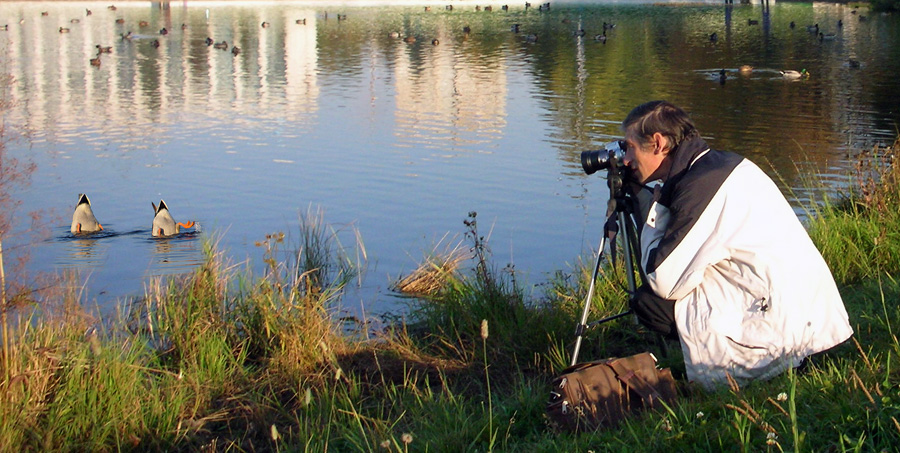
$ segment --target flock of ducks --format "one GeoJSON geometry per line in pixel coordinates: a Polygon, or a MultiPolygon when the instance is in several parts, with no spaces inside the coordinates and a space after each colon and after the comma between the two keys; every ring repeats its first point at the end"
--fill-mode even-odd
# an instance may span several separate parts
{"type": "MultiPolygon", "coordinates": [[[[826,33],[822,31],[818,23],[806,26],[806,30],[816,38],[819,42],[832,41],[837,39],[837,34],[833,32],[826,33]]],[[[781,70],[777,72],[785,79],[790,80],[797,80],[811,77],[810,74],[805,68],[799,71],[795,70],[781,70]]],[[[742,75],[748,75],[752,73],[754,69],[752,65],[741,65],[738,70],[742,75]]],[[[849,57],[847,64],[851,69],[858,69],[862,66],[859,61],[849,57]]],[[[719,73],[718,80],[720,84],[724,84],[728,76],[725,69],[721,69],[719,73]]],[[[718,40],[718,34],[714,32],[709,35],[709,41],[715,44],[718,40]]],[[[756,20],[748,19],[748,26],[757,25],[760,23],[756,20]]],[[[843,20],[838,20],[836,24],[838,30],[843,28],[843,20]]],[[[791,21],[789,25],[790,29],[796,29],[796,22],[791,21]]],[[[860,21],[866,21],[866,16],[858,16],[860,21]]],[[[856,14],[855,9],[851,13],[856,14]]]]}
{"type": "MultiPolygon", "coordinates": [[[[806,30],[821,42],[830,41],[837,39],[837,34],[833,32],[825,33],[818,23],[806,26],[806,30]]],[[[811,74],[805,69],[799,70],[784,70],[778,71],[783,78],[790,80],[808,78],[811,74]]],[[[615,24],[604,22],[602,28],[602,32],[593,36],[596,41],[605,44],[609,38],[607,32],[614,28],[615,24]]],[[[90,59],[90,64],[98,68],[101,64],[100,56],[104,53],[111,53],[111,46],[102,46],[97,44],[98,53],[96,57],[90,59]]],[[[214,48],[227,51],[230,47],[227,41],[216,42],[210,37],[206,37],[206,45],[214,48]]],[[[534,43],[538,41],[538,34],[529,32],[524,39],[526,43],[534,43]]],[[[749,65],[744,65],[739,68],[739,72],[744,75],[752,73],[754,68],[749,65]]],[[[718,79],[720,83],[724,84],[728,76],[726,70],[722,69],[719,73],[718,79]]],[[[850,58],[848,62],[848,66],[855,69],[861,66],[860,61],[850,58]]],[[[538,11],[550,11],[550,2],[539,4],[538,11]]],[[[137,36],[129,32],[121,34],[122,40],[131,40],[137,36]]],[[[409,44],[417,42],[416,36],[409,35],[402,38],[409,44]]],[[[492,11],[492,6],[475,6],[475,11],[492,11]]],[[[588,32],[580,28],[573,33],[577,37],[584,37],[588,32]]],[[[709,35],[709,41],[715,44],[718,40],[718,34],[714,32],[709,35]]],[[[231,46],[231,53],[236,56],[242,52],[238,46],[231,46]]],[[[510,30],[515,33],[519,33],[521,24],[512,24],[510,30]]],[[[760,21],[753,19],[747,19],[748,26],[758,25],[760,21]]],[[[153,39],[150,43],[152,47],[160,47],[159,39],[153,39]]],[[[141,27],[146,27],[150,25],[147,21],[142,20],[137,23],[141,27]]],[[[169,31],[163,27],[158,33],[163,36],[168,35],[169,31]]],[[[390,35],[394,38],[400,38],[403,34],[393,31],[390,35]]],[[[338,21],[346,20],[346,14],[337,14],[338,21]]],[[[296,24],[306,25],[306,19],[296,19],[296,24]]],[[[465,26],[462,31],[467,35],[471,32],[471,27],[465,26]]],[[[59,33],[68,33],[70,28],[60,27],[59,33]]],[[[270,27],[270,22],[262,21],[261,27],[266,28],[270,27]]],[[[793,30],[798,25],[792,20],[788,26],[793,30]]],[[[837,29],[841,29],[843,25],[843,20],[837,20],[837,29]]],[[[531,2],[525,2],[526,11],[533,6],[531,2]]],[[[862,22],[867,20],[866,16],[859,15],[858,19],[862,22]]],[[[439,40],[435,38],[430,41],[434,45],[439,45],[439,40]]],[[[125,19],[117,18],[115,23],[123,24],[125,19]]],[[[86,9],[84,13],[88,16],[92,15],[92,10],[86,9]]],[[[107,8],[113,12],[117,9],[113,4],[107,8]]],[[[446,10],[453,10],[453,5],[445,5],[446,10]]],[[[502,5],[501,10],[508,11],[508,5],[502,5]]],[[[50,14],[44,10],[41,15],[46,17],[50,14]]],[[[425,6],[425,11],[431,11],[431,6],[425,6]]],[[[71,23],[78,23],[79,19],[72,19],[71,23]]],[[[852,10],[850,14],[857,14],[856,10],[852,10]]],[[[182,24],[182,30],[188,27],[182,24]]],[[[325,12],[325,19],[329,14],[325,12]]],[[[8,25],[1,28],[6,29],[8,25]]]]}
{"type": "MultiPolygon", "coordinates": [[[[72,217],[72,221],[70,231],[73,235],[86,235],[103,231],[103,228],[92,211],[90,200],[86,194],[80,194],[72,217]]],[[[195,227],[195,222],[191,221],[186,223],[176,222],[170,213],[168,208],[164,201],[160,199],[159,206],[151,202],[155,214],[152,222],[151,233],[153,237],[162,237],[173,236],[179,234],[182,228],[188,229],[195,227]]]]}
{"type": "MultiPolygon", "coordinates": [[[[97,44],[98,53],[96,57],[89,60],[91,66],[97,67],[101,66],[100,54],[112,52],[112,46],[103,46],[97,44]]],[[[207,45],[222,50],[226,50],[230,47],[225,40],[218,42],[213,41],[209,36],[206,40],[207,45]]],[[[140,35],[134,34],[131,30],[120,34],[122,40],[131,40],[139,38],[145,38],[149,35],[140,35]]],[[[231,46],[231,53],[236,56],[241,53],[241,49],[236,46],[231,46]]],[[[159,39],[154,39],[149,42],[152,47],[157,48],[161,45],[159,39]]],[[[70,28],[60,26],[58,31],[62,34],[71,32],[70,28]]],[[[145,20],[138,21],[138,26],[142,28],[149,26],[149,22],[145,20]]],[[[159,30],[159,35],[165,36],[171,32],[165,27],[159,30]]],[[[306,18],[295,20],[297,25],[306,25],[306,18]]],[[[269,28],[270,24],[268,21],[264,21],[260,24],[262,28],[269,28]]],[[[125,23],[124,18],[116,18],[115,22],[120,25],[125,23]]],[[[346,20],[346,14],[338,14],[338,20],[346,20]]],[[[9,29],[8,23],[7,25],[0,26],[0,31],[5,31],[9,29]]],[[[93,13],[91,10],[86,8],[85,15],[90,17],[93,13]]],[[[74,18],[69,22],[73,24],[80,23],[80,19],[74,18]]],[[[116,11],[117,7],[114,4],[107,7],[111,11],[116,11]]],[[[45,17],[49,16],[49,11],[42,11],[40,16],[45,17]]],[[[182,23],[181,28],[183,30],[187,29],[187,25],[182,23]]],[[[24,19],[20,19],[20,23],[24,23],[24,19]]]]}

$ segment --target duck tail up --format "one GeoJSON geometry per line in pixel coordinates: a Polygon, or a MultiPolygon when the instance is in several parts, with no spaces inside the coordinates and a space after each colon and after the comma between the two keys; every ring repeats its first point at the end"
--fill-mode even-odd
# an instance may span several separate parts
{"type": "Polygon", "coordinates": [[[180,222],[178,222],[178,225],[184,228],[190,228],[194,227],[195,223],[194,221],[190,221],[186,223],[180,222]]]}

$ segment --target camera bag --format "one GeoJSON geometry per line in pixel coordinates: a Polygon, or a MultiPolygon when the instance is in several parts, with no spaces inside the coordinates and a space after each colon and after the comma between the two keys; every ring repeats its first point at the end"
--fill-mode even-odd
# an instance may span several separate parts
{"type": "Polygon", "coordinates": [[[545,411],[552,425],[561,430],[582,431],[615,426],[630,413],[647,408],[660,408],[660,400],[669,405],[674,404],[676,395],[675,382],[669,369],[658,369],[652,353],[644,352],[630,357],[609,359],[578,364],[567,368],[552,381],[550,397],[545,411]]]}

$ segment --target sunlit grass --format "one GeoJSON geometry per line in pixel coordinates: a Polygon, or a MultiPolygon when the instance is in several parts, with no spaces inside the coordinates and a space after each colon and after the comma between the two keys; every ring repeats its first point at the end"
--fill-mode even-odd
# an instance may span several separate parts
{"type": "MultiPolygon", "coordinates": [[[[473,213],[465,220],[465,240],[442,258],[426,254],[421,267],[441,271],[411,299],[407,321],[351,338],[343,334],[334,311],[345,288],[358,277],[365,251],[360,240],[347,249],[317,210],[303,214],[296,244],[284,233],[269,234],[260,244],[266,269],[261,277],[224,262],[212,239],[208,243],[206,264],[186,276],[148,281],[145,296],[123,307],[121,318],[99,320],[81,310],[77,283],[64,287],[53,306],[38,306],[34,316],[11,324],[8,362],[0,388],[0,450],[155,451],[609,451],[890,451],[900,440],[900,342],[897,337],[900,314],[895,237],[900,192],[892,163],[844,200],[833,200],[811,207],[810,232],[836,274],[856,334],[852,340],[814,358],[805,369],[741,388],[734,386],[709,394],[682,383],[678,405],[636,415],[615,429],[575,434],[554,432],[543,418],[551,378],[567,365],[594,260],[586,256],[536,288],[526,291],[512,264],[496,265],[473,213]]],[[[682,358],[675,342],[666,355],[653,336],[625,317],[588,331],[580,360],[587,361],[651,350],[677,372],[682,358]]],[[[591,320],[625,311],[624,271],[604,266],[591,307],[591,320]]]]}

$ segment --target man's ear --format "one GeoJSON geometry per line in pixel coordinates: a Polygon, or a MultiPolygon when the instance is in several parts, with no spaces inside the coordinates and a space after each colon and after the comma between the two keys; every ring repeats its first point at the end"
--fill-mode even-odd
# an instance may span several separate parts
{"type": "Polygon", "coordinates": [[[655,146],[655,153],[661,153],[666,154],[669,152],[670,148],[667,137],[662,134],[658,132],[653,134],[652,138],[655,146]]]}

